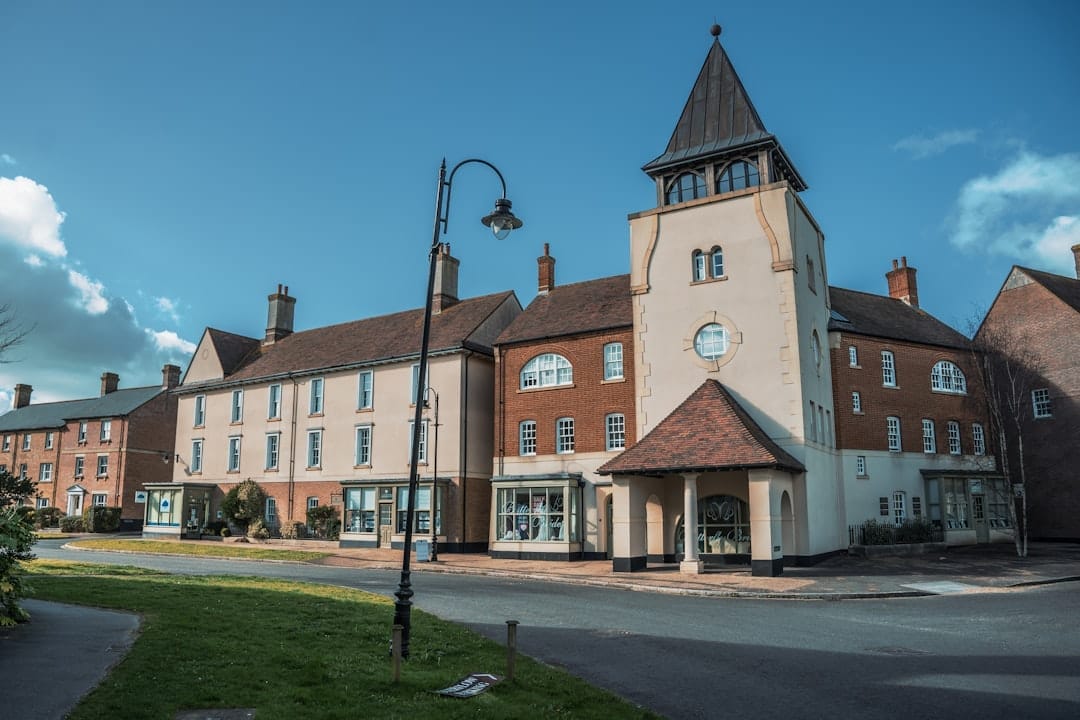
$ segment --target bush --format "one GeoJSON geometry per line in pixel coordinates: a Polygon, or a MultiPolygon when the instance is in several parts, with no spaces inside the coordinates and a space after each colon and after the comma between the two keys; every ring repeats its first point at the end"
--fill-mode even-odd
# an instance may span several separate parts
{"type": "Polygon", "coordinates": [[[893,534],[893,527],[885,523],[881,523],[875,520],[870,520],[862,525],[863,535],[863,544],[868,545],[889,545],[894,543],[893,534]]]}
{"type": "Polygon", "coordinates": [[[338,509],[332,505],[320,505],[307,510],[307,522],[313,528],[315,536],[322,539],[336,540],[339,536],[341,523],[338,514],[338,509]]]}
{"type": "Polygon", "coordinates": [[[60,519],[59,525],[61,532],[68,533],[76,533],[85,532],[85,525],[83,517],[78,515],[67,515],[60,519]]]}
{"type": "Polygon", "coordinates": [[[59,508],[50,506],[38,510],[35,519],[35,524],[37,528],[54,528],[59,526],[60,520],[64,515],[63,511],[59,508]]]}
{"type": "Polygon", "coordinates": [[[918,519],[919,520],[905,520],[900,526],[895,529],[895,542],[899,544],[933,542],[934,530],[931,521],[918,519]]]}
{"type": "Polygon", "coordinates": [[[32,559],[30,549],[34,541],[33,525],[20,516],[13,508],[0,509],[0,627],[12,625],[27,620],[30,616],[16,603],[25,591],[18,565],[20,561],[32,559]]]}
{"type": "Polygon", "coordinates": [[[283,523],[280,530],[282,538],[287,539],[304,539],[307,535],[307,527],[305,523],[294,521],[283,523]]]}
{"type": "Polygon", "coordinates": [[[221,535],[222,529],[227,527],[227,523],[223,521],[218,520],[216,521],[211,521],[206,523],[202,529],[202,533],[216,536],[221,535]]]}
{"type": "Polygon", "coordinates": [[[234,523],[248,534],[248,527],[256,520],[262,520],[267,496],[264,490],[254,481],[249,478],[243,481],[229,490],[222,502],[221,508],[226,519],[234,523]]]}
{"type": "Polygon", "coordinates": [[[119,528],[121,512],[121,508],[117,507],[95,506],[91,506],[84,510],[83,517],[85,530],[88,532],[100,533],[105,532],[114,532],[119,528]]]}
{"type": "Polygon", "coordinates": [[[261,518],[258,518],[251,521],[247,529],[247,537],[255,539],[264,540],[270,538],[270,532],[261,518]]]}

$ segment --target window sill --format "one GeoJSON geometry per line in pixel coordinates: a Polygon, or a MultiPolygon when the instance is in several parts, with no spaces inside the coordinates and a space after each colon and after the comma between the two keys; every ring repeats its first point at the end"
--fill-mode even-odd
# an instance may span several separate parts
{"type": "Polygon", "coordinates": [[[354,465],[353,468],[356,469],[371,469],[372,465],[369,463],[365,464],[354,465]]]}
{"type": "Polygon", "coordinates": [[[304,469],[307,471],[321,471],[321,466],[308,466],[304,469]]]}
{"type": "Polygon", "coordinates": [[[857,480],[866,480],[870,479],[868,474],[863,474],[861,475],[857,474],[856,477],[857,480]]]}
{"type": "Polygon", "coordinates": [[[848,365],[849,369],[854,369],[861,370],[862,366],[857,364],[853,365],[850,364],[848,365]]]}
{"type": "Polygon", "coordinates": [[[267,418],[267,422],[280,422],[282,417],[278,416],[276,417],[269,417],[267,418]]]}
{"type": "Polygon", "coordinates": [[[279,472],[279,468],[275,466],[276,467],[270,467],[264,468],[264,472],[271,473],[275,473],[279,472]]]}
{"type": "MultiPolygon", "coordinates": [[[[374,408],[370,406],[368,407],[362,407],[356,409],[356,413],[372,413],[374,408]]],[[[415,408],[415,403],[411,405],[415,408]]]]}
{"type": "Polygon", "coordinates": [[[308,417],[311,418],[315,418],[324,417],[324,413],[322,412],[319,412],[315,413],[309,413],[308,417]]]}
{"type": "Polygon", "coordinates": [[[698,280],[691,280],[689,284],[692,286],[711,284],[710,283],[727,281],[730,277],[725,274],[718,277],[709,277],[698,280]]]}
{"type": "Polygon", "coordinates": [[[895,384],[891,385],[883,383],[882,388],[886,389],[895,390],[901,390],[900,386],[899,386],[895,384]]]}
{"type": "Polygon", "coordinates": [[[625,376],[606,378],[602,380],[602,384],[616,384],[625,382],[626,380],[625,376]]]}
{"type": "MultiPolygon", "coordinates": [[[[205,429],[205,424],[199,423],[201,424],[196,424],[191,427],[194,429],[205,429]]],[[[83,441],[79,444],[83,444],[86,442],[84,441],[83,441]]]]}
{"type": "Polygon", "coordinates": [[[225,471],[228,474],[234,474],[238,475],[241,471],[238,469],[233,469],[225,471]]]}
{"type": "Polygon", "coordinates": [[[576,387],[576,383],[565,383],[567,384],[562,384],[543,386],[538,386],[526,388],[519,388],[516,392],[520,394],[544,391],[564,389],[572,389],[576,387]]]}
{"type": "Polygon", "coordinates": [[[966,391],[962,392],[931,388],[932,394],[941,395],[945,395],[961,397],[965,397],[969,394],[966,391]]]}
{"type": "Polygon", "coordinates": [[[851,414],[859,416],[863,416],[865,415],[865,411],[859,410],[853,410],[851,414]]]}

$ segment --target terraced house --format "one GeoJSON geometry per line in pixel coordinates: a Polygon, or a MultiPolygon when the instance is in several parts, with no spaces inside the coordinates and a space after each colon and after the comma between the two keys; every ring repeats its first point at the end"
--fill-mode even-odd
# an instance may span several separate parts
{"type": "Polygon", "coordinates": [[[14,474],[32,477],[38,481],[36,507],[57,507],[69,515],[79,515],[89,504],[121,508],[121,529],[139,529],[144,515],[144,494],[146,484],[165,481],[171,476],[177,403],[168,391],[178,383],[180,367],[166,364],[162,371],[162,382],[159,386],[119,389],[119,375],[109,372],[102,374],[100,397],[52,403],[31,404],[32,386],[16,384],[12,410],[0,416],[0,467],[14,474]]]}
{"type": "MultiPolygon", "coordinates": [[[[177,461],[171,483],[152,488],[145,532],[172,536],[220,517],[222,494],[245,478],[255,480],[269,494],[264,514],[272,528],[286,521],[305,521],[307,509],[328,503],[342,508],[344,546],[400,547],[404,537],[414,405],[423,313],[420,309],[293,332],[295,299],[281,286],[269,298],[267,330],[262,339],[206,328],[180,386],[176,435],[177,461]]],[[[438,257],[424,420],[421,427],[420,483],[414,531],[419,538],[437,538],[441,550],[486,550],[489,526],[494,365],[491,343],[522,309],[512,292],[458,300],[458,262],[443,244],[438,257]]]]}

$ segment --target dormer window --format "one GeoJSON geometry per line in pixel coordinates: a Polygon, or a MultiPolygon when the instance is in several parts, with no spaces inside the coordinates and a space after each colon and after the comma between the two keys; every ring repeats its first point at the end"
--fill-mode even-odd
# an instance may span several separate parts
{"type": "Polygon", "coordinates": [[[707,194],[704,179],[700,174],[692,172],[686,172],[675,178],[670,185],[667,192],[667,204],[671,205],[703,197],[707,194]]]}
{"type": "Polygon", "coordinates": [[[566,358],[560,355],[552,353],[547,353],[535,357],[524,366],[520,374],[520,389],[527,389],[571,385],[573,381],[573,371],[572,366],[566,358]]]}
{"type": "Polygon", "coordinates": [[[966,379],[961,369],[951,361],[943,360],[933,365],[931,376],[931,385],[933,391],[955,394],[966,394],[966,379]]]}
{"type": "Polygon", "coordinates": [[[759,172],[756,164],[748,160],[736,160],[724,168],[717,178],[717,193],[724,193],[756,186],[760,184],[759,172]]]}

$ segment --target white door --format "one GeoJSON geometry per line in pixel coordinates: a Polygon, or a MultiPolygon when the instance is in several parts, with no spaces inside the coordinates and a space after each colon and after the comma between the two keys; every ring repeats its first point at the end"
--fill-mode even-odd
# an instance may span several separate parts
{"type": "Polygon", "coordinates": [[[80,515],[82,511],[82,503],[83,497],[82,493],[70,493],[68,496],[67,511],[67,515],[80,515]]]}

